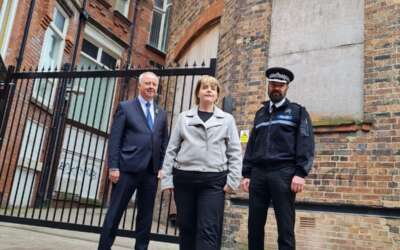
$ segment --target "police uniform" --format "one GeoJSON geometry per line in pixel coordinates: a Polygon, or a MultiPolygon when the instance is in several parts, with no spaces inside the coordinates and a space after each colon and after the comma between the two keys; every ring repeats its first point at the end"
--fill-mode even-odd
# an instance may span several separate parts
{"type": "MultiPolygon", "coordinates": [[[[294,175],[303,177],[307,176],[312,166],[314,157],[314,137],[310,118],[305,108],[285,98],[279,103],[264,102],[264,106],[257,111],[254,121],[254,125],[247,146],[243,162],[242,176],[250,179],[249,202],[249,220],[248,224],[249,236],[249,250],[264,250],[264,231],[267,215],[267,211],[271,201],[273,205],[278,227],[278,239],[279,249],[295,249],[294,225],[295,221],[295,193],[291,191],[291,183],[294,175]]],[[[269,68],[266,73],[269,81],[288,83],[293,80],[294,76],[289,70],[282,68],[269,68]]]]}

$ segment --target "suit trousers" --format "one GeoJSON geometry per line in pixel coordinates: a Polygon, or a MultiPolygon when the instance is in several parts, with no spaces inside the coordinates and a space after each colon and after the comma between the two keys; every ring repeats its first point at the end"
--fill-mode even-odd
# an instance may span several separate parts
{"type": "Polygon", "coordinates": [[[137,190],[137,212],[135,228],[135,235],[136,241],[135,246],[135,250],[148,250],[149,238],[153,215],[154,202],[157,189],[157,178],[155,174],[148,170],[137,173],[132,173],[120,172],[120,177],[118,182],[113,187],[110,204],[104,223],[102,230],[98,250],[110,250],[115,238],[119,223],[124,212],[135,190],[137,190]]]}
{"type": "Polygon", "coordinates": [[[294,232],[295,218],[295,193],[291,191],[291,182],[295,172],[295,167],[285,167],[285,168],[269,171],[258,168],[252,168],[249,196],[249,209],[248,236],[249,250],[264,250],[264,245],[265,227],[268,208],[272,200],[278,229],[278,242],[279,250],[295,250],[295,236],[294,232]]]}
{"type": "Polygon", "coordinates": [[[180,246],[180,250],[219,250],[221,247],[221,241],[224,207],[225,194],[223,188],[226,182],[226,173],[210,173],[194,172],[182,174],[189,171],[179,171],[181,174],[177,175],[175,170],[173,180],[175,189],[174,192],[177,211],[177,221],[180,231],[180,237],[179,242],[180,246]]]}

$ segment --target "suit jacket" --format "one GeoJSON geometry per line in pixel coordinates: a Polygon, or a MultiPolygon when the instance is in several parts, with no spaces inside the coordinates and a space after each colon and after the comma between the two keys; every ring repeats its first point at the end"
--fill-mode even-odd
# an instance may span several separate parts
{"type": "Polygon", "coordinates": [[[165,154],[166,149],[168,142],[168,137],[167,116],[165,111],[161,109],[158,105],[154,104],[154,120],[153,131],[148,126],[145,115],[140,105],[138,98],[121,102],[115,115],[111,131],[108,150],[108,168],[117,168],[121,171],[135,173],[145,170],[152,159],[154,174],[161,168],[165,154]]]}

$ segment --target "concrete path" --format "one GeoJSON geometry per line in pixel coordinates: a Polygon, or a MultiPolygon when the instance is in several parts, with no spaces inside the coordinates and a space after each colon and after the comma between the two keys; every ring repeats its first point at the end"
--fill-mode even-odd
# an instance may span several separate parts
{"type": "MultiPolygon", "coordinates": [[[[65,230],[17,224],[0,222],[0,250],[79,250],[96,250],[99,237],[99,234],[87,233],[65,230]]],[[[114,245],[113,250],[122,250],[133,249],[134,239],[121,237],[117,237],[114,245]]],[[[158,242],[151,242],[150,245],[149,250],[177,250],[179,249],[178,245],[158,242]]]]}

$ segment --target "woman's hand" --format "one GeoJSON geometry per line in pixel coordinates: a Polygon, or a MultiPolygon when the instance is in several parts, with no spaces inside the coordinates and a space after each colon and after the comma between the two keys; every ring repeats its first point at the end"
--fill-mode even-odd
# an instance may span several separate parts
{"type": "Polygon", "coordinates": [[[227,183],[224,187],[224,189],[223,189],[225,193],[231,194],[235,192],[234,191],[227,183]]]}
{"type": "Polygon", "coordinates": [[[158,177],[158,179],[162,179],[165,175],[164,171],[162,169],[158,171],[157,179],[158,177]]]}

